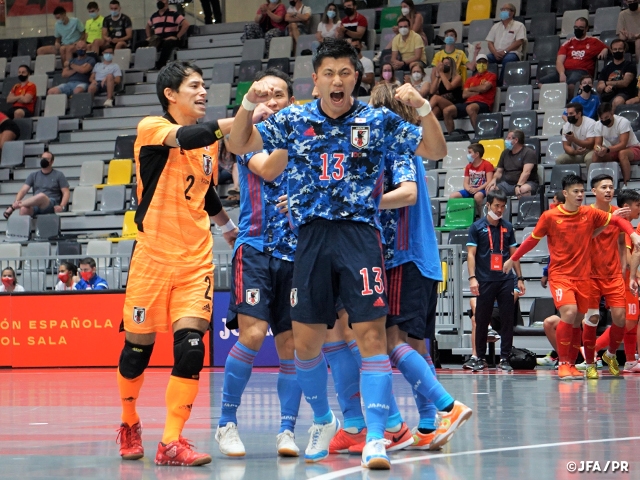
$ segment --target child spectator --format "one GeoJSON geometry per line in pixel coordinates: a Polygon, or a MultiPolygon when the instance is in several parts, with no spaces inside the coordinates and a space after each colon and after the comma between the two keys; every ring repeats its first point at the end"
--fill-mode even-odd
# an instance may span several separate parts
{"type": "Polygon", "coordinates": [[[2,283],[0,286],[0,292],[23,292],[26,290],[22,286],[17,283],[16,273],[12,267],[7,267],[2,270],[2,283]]]}
{"type": "Polygon", "coordinates": [[[449,198],[469,198],[473,197],[477,204],[481,205],[486,195],[485,189],[488,183],[492,180],[493,176],[494,168],[492,164],[482,158],[484,154],[484,147],[478,143],[474,143],[469,146],[467,156],[469,164],[465,167],[464,178],[464,189],[451,194],[449,198]]]}

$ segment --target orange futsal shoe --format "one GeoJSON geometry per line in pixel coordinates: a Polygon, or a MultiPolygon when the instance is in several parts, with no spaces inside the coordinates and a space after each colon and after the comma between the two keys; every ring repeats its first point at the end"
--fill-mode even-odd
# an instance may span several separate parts
{"type": "Polygon", "coordinates": [[[199,453],[192,450],[193,445],[185,438],[179,436],[179,440],[173,441],[166,445],[161,442],[158,444],[158,448],[155,459],[156,465],[177,466],[200,466],[210,463],[213,459],[207,454],[199,453]]]}
{"type": "MultiPolygon", "coordinates": [[[[403,449],[413,444],[414,440],[413,436],[406,423],[403,421],[398,432],[390,432],[385,430],[383,438],[391,442],[386,448],[386,452],[389,452],[403,449]]],[[[351,446],[348,450],[350,454],[361,454],[366,444],[366,439],[361,442],[361,443],[351,446]]]]}
{"type": "Polygon", "coordinates": [[[439,412],[441,420],[435,436],[430,446],[430,450],[437,450],[447,443],[458,429],[471,417],[473,413],[472,409],[456,400],[453,409],[449,412],[439,412]]]}
{"type": "Polygon", "coordinates": [[[122,423],[119,429],[117,430],[118,434],[115,442],[120,445],[120,455],[125,460],[136,460],[142,458],[144,455],[144,449],[142,445],[141,434],[142,430],[141,423],[139,422],[130,427],[126,423],[122,423]]]}
{"type": "Polygon", "coordinates": [[[558,378],[561,380],[573,380],[573,374],[571,370],[571,366],[567,363],[561,363],[558,367],[558,378]]]}
{"type": "Polygon", "coordinates": [[[406,450],[438,450],[442,447],[432,447],[432,443],[436,437],[445,433],[447,429],[447,427],[441,424],[440,424],[437,429],[430,433],[424,434],[419,431],[417,427],[412,430],[413,437],[414,443],[406,448],[406,450]]]}
{"type": "Polygon", "coordinates": [[[570,365],[570,371],[573,379],[579,380],[583,380],[585,377],[584,378],[584,373],[577,369],[575,365],[570,365]]]}
{"type": "Polygon", "coordinates": [[[343,429],[339,430],[330,442],[329,449],[329,454],[338,454],[349,453],[349,447],[365,442],[366,438],[367,429],[363,428],[360,432],[352,434],[347,432],[343,429]]]}

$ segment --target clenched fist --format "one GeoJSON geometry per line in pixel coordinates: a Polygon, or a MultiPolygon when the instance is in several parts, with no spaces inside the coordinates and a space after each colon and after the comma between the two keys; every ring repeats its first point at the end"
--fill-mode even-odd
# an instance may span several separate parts
{"type": "Polygon", "coordinates": [[[251,86],[246,95],[249,102],[258,104],[259,103],[265,103],[269,101],[273,96],[273,89],[267,82],[263,81],[255,81],[251,86]]]}
{"type": "Polygon", "coordinates": [[[423,106],[426,101],[414,87],[410,84],[405,83],[396,90],[395,99],[401,102],[406,105],[410,106],[417,109],[423,106]]]}

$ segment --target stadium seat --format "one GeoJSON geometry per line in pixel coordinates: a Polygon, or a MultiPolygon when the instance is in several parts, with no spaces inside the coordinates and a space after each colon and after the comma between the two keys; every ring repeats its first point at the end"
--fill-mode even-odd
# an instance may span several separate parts
{"type": "Polygon", "coordinates": [[[71,240],[65,240],[57,242],[56,257],[56,264],[58,265],[63,262],[66,261],[76,264],[78,260],[76,259],[69,259],[65,256],[78,256],[82,254],[82,246],[77,241],[71,240]]]}
{"type": "Polygon", "coordinates": [[[471,21],[469,25],[468,37],[467,41],[470,43],[474,43],[478,41],[484,41],[486,38],[494,23],[493,19],[487,18],[485,19],[480,19],[471,21]]]}
{"type": "Polygon", "coordinates": [[[23,271],[22,275],[19,282],[22,286],[27,292],[37,292],[44,291],[45,287],[46,273],[39,271],[23,271]]]}
{"type": "Polygon", "coordinates": [[[480,41],[472,42],[470,42],[467,49],[467,57],[469,58],[473,58],[474,50],[475,52],[475,47],[478,42],[481,46],[479,54],[480,53],[487,55],[491,52],[490,51],[488,47],[488,43],[484,40],[480,41]]]}
{"type": "Polygon", "coordinates": [[[53,54],[48,54],[44,55],[37,55],[35,60],[34,75],[45,75],[51,73],[55,71],[55,64],[56,56],[53,54]]]}
{"type": "Polygon", "coordinates": [[[133,240],[123,240],[118,242],[115,253],[119,257],[114,258],[113,265],[122,271],[128,271],[129,269],[130,259],[132,254],[135,241],[133,240]]]}
{"type": "Polygon", "coordinates": [[[609,175],[613,178],[613,184],[616,190],[620,180],[622,176],[620,170],[620,165],[616,162],[604,162],[602,163],[593,163],[590,165],[587,177],[587,182],[585,187],[590,189],[591,179],[598,175],[604,174],[609,175]]]}
{"type": "Polygon", "coordinates": [[[53,117],[51,116],[60,117],[65,116],[66,112],[67,102],[67,96],[64,94],[48,94],[46,97],[44,115],[46,117],[53,117]]]}
{"type": "Polygon", "coordinates": [[[437,173],[426,171],[426,180],[429,197],[437,197],[439,192],[438,177],[437,173]]]}
{"type": "Polygon", "coordinates": [[[445,231],[449,232],[453,230],[468,229],[474,221],[476,205],[474,198],[454,198],[447,201],[447,208],[445,216],[444,225],[439,227],[434,227],[439,231],[445,231]]]}
{"type": "Polygon", "coordinates": [[[444,196],[448,198],[450,194],[463,188],[464,176],[464,170],[460,169],[458,170],[451,170],[447,171],[445,178],[444,191],[444,196]]]}
{"type": "Polygon", "coordinates": [[[103,188],[108,185],[126,185],[131,183],[133,167],[133,161],[130,159],[114,159],[109,162],[109,164],[106,184],[100,184],[96,185],[96,188],[103,188]]]}
{"type": "MultiPolygon", "coordinates": [[[[309,34],[307,35],[300,35],[297,42],[296,46],[295,57],[298,57],[302,55],[302,51],[307,50],[314,52],[313,43],[317,41],[315,34],[309,34]]],[[[285,55],[280,55],[278,56],[282,57],[285,55]]],[[[308,54],[304,56],[309,56],[308,54]]]]}
{"type": "Polygon", "coordinates": [[[21,244],[17,243],[0,243],[0,270],[9,267],[13,268],[15,270],[19,270],[19,262],[17,259],[22,256],[22,248],[21,244]]]}
{"type": "Polygon", "coordinates": [[[79,186],[91,186],[101,184],[103,180],[104,174],[104,162],[100,160],[93,160],[91,161],[84,161],[81,166],[79,182],[79,186]]]}
{"type": "Polygon", "coordinates": [[[220,84],[211,84],[209,88],[208,97],[208,106],[226,106],[230,104],[231,90],[231,83],[224,83],[220,84]]]}
{"type": "Polygon", "coordinates": [[[64,216],[71,215],[81,215],[95,210],[96,198],[96,190],[94,186],[77,186],[73,191],[71,197],[71,205],[68,213],[64,212],[58,215],[64,216]]]}
{"type": "Polygon", "coordinates": [[[32,59],[36,58],[36,54],[38,46],[38,37],[26,37],[18,39],[17,52],[17,56],[27,56],[32,59]]]}
{"type": "Polygon", "coordinates": [[[486,114],[479,114],[477,117],[475,133],[477,139],[493,139],[502,137],[503,123],[503,118],[502,113],[490,113],[486,114]]]}
{"type": "Polygon", "coordinates": [[[555,165],[557,157],[566,152],[564,152],[562,136],[557,134],[556,136],[552,136],[547,139],[546,153],[542,163],[545,164],[555,165]]]}
{"type": "Polygon", "coordinates": [[[290,57],[291,55],[293,44],[293,38],[289,36],[282,37],[275,37],[271,39],[268,58],[277,58],[290,57]]]}
{"type": "Polygon", "coordinates": [[[461,245],[461,260],[466,263],[467,257],[467,249],[466,245],[469,240],[469,234],[468,229],[457,229],[449,232],[447,242],[448,245],[461,245]]]}
{"type": "MultiPolygon", "coordinates": [[[[393,30],[393,29],[389,27],[382,30],[380,36],[380,45],[381,49],[386,49],[387,46],[391,43],[393,39],[396,35],[393,30]]],[[[382,60],[381,63],[385,63],[382,60]]]]}
{"type": "Polygon", "coordinates": [[[562,190],[562,180],[566,175],[573,174],[581,176],[581,168],[579,164],[568,164],[564,165],[553,165],[551,175],[550,184],[546,192],[550,197],[557,192],[562,190]]]}
{"type": "Polygon", "coordinates": [[[466,17],[465,24],[469,24],[472,20],[478,20],[489,19],[491,15],[491,9],[492,7],[491,0],[469,0],[467,4],[466,11],[466,17]]]}
{"type": "Polygon", "coordinates": [[[548,297],[538,297],[533,300],[530,308],[529,315],[529,325],[537,324],[535,323],[542,325],[545,319],[557,313],[553,299],[554,298],[548,297]]]}
{"type": "Polygon", "coordinates": [[[137,137],[134,133],[133,135],[119,135],[116,139],[113,158],[116,159],[134,159],[134,145],[137,137]]]}
{"type": "MultiPolygon", "coordinates": [[[[548,259],[549,255],[547,240],[546,236],[541,239],[533,249],[525,254],[522,258],[526,261],[539,261],[543,260],[548,259]]],[[[524,229],[523,236],[523,241],[530,236],[533,231],[533,227],[528,227],[524,229]]]]}
{"type": "MultiPolygon", "coordinates": [[[[368,30],[374,30],[375,32],[376,26],[376,20],[377,10],[373,8],[367,9],[358,9],[358,13],[364,16],[367,20],[368,30]]],[[[374,48],[374,45],[367,45],[372,49],[374,48]]],[[[312,30],[310,31],[314,32],[317,30],[312,30]]],[[[328,0],[327,3],[331,3],[328,0]]]]}
{"type": "Polygon", "coordinates": [[[540,197],[538,196],[533,196],[531,197],[521,197],[519,201],[517,218],[514,224],[514,228],[522,228],[536,225],[542,212],[540,197]]]}
{"type": "Polygon", "coordinates": [[[629,105],[623,104],[617,106],[615,110],[615,114],[623,117],[627,119],[631,124],[632,130],[636,131],[640,129],[640,104],[635,104],[629,105]]]}
{"type": "Polygon", "coordinates": [[[0,167],[11,167],[15,166],[22,165],[24,161],[24,141],[20,140],[10,141],[4,143],[0,160],[0,167]]]}
{"type": "Polygon", "coordinates": [[[300,78],[310,78],[314,72],[312,58],[311,56],[305,56],[301,57],[299,56],[295,58],[294,69],[293,80],[300,78]]]}
{"type": "Polygon", "coordinates": [[[19,215],[17,212],[13,215],[7,221],[5,242],[25,242],[29,240],[30,236],[30,223],[31,217],[24,215],[19,215]]]}
{"type": "MultiPolygon", "coordinates": [[[[94,240],[96,239],[88,241],[86,249],[86,256],[90,257],[103,256],[107,256],[111,254],[112,243],[108,241],[104,240],[94,240]]],[[[96,262],[103,266],[108,266],[110,259],[106,259],[107,265],[105,265],[105,259],[100,259],[103,261],[99,262],[96,258],[96,262]]]]}
{"type": "Polygon", "coordinates": [[[582,0],[558,0],[558,4],[557,13],[562,15],[561,31],[560,35],[565,36],[573,33],[574,25],[577,18],[583,17],[589,19],[589,12],[585,9],[579,9],[567,8],[566,10],[562,10],[561,5],[563,6],[570,3],[574,4],[581,5],[582,0]]]}
{"type": "Polygon", "coordinates": [[[275,68],[283,72],[288,75],[290,74],[290,62],[289,57],[284,57],[280,58],[270,58],[267,63],[267,68],[275,68]]]}
{"type": "Polygon", "coordinates": [[[136,238],[138,230],[134,220],[135,216],[135,211],[131,210],[125,212],[123,220],[122,233],[121,237],[113,238],[109,238],[108,241],[113,242],[118,242],[122,240],[133,240],[136,238]]]}
{"type": "Polygon", "coordinates": [[[467,157],[469,141],[463,141],[461,142],[447,142],[446,146],[447,148],[447,155],[443,159],[442,168],[447,169],[456,169],[465,168],[468,163],[467,157]]]}
{"type": "Polygon", "coordinates": [[[34,240],[47,242],[60,236],[60,216],[54,213],[54,214],[37,215],[35,222],[35,231],[34,240]]]}
{"type": "Polygon", "coordinates": [[[539,96],[539,102],[538,111],[545,111],[549,109],[564,109],[565,107],[567,96],[567,87],[566,83],[555,83],[553,84],[546,84],[541,86],[539,96]]]}
{"type": "MultiPolygon", "coordinates": [[[[390,7],[385,7],[381,10],[380,19],[380,24],[379,28],[382,30],[386,28],[390,28],[396,26],[397,20],[401,15],[401,10],[400,6],[394,6],[390,7]]],[[[374,28],[371,24],[368,28],[374,28]]]]}
{"type": "Polygon", "coordinates": [[[235,66],[234,62],[224,61],[215,62],[212,69],[212,75],[211,82],[214,84],[233,84],[235,75],[234,70],[235,66]]]}
{"type": "Polygon", "coordinates": [[[238,82],[250,81],[253,82],[255,77],[256,73],[262,70],[262,60],[244,60],[239,63],[238,82]]]}
{"type": "Polygon", "coordinates": [[[91,93],[85,92],[83,93],[78,93],[71,96],[69,105],[70,109],[69,115],[76,118],[83,118],[91,115],[93,107],[93,98],[91,93]]]}
{"type": "Polygon", "coordinates": [[[23,141],[27,141],[31,139],[33,132],[33,118],[16,118],[12,121],[14,121],[20,130],[20,135],[18,138],[23,141]]]}
{"type": "Polygon", "coordinates": [[[595,13],[598,9],[602,8],[611,7],[617,4],[617,0],[586,0],[586,6],[590,13],[595,13]]]}
{"type": "MultiPolygon", "coordinates": [[[[466,296],[470,294],[470,286],[468,266],[468,262],[462,262],[461,271],[461,288],[462,294],[466,296]]],[[[466,251],[466,246],[465,249],[466,251]]]]}
{"type": "MultiPolygon", "coordinates": [[[[556,0],[556,14],[561,15],[568,11],[575,11],[581,9],[583,4],[583,0],[556,0]]],[[[579,15],[588,18],[588,12],[584,15],[579,15]]]]}
{"type": "Polygon", "coordinates": [[[293,88],[294,96],[298,101],[310,100],[313,98],[312,94],[314,87],[314,83],[312,78],[296,78],[293,83],[293,88]]]}
{"type": "Polygon", "coordinates": [[[0,79],[4,79],[6,75],[7,62],[7,58],[1,57],[0,58],[0,79]]]}
{"type": "Polygon", "coordinates": [[[46,117],[47,116],[38,118],[36,129],[36,135],[35,140],[38,142],[48,142],[54,140],[58,138],[59,120],[59,116],[54,116],[46,117]]]}
{"type": "Polygon", "coordinates": [[[608,7],[600,8],[595,12],[595,16],[593,24],[593,34],[598,34],[608,30],[616,30],[618,18],[621,10],[619,6],[612,6],[608,7]]]}
{"type": "Polygon", "coordinates": [[[132,54],[131,49],[125,48],[123,49],[119,49],[114,51],[113,62],[117,64],[120,68],[123,73],[130,68],[132,54]]]}
{"type": "Polygon", "coordinates": [[[618,36],[615,29],[613,30],[609,30],[601,32],[599,39],[608,46],[609,48],[612,41],[618,38],[618,36]]]}
{"type": "MultiPolygon", "coordinates": [[[[441,25],[445,23],[452,22],[459,22],[461,18],[462,5],[460,0],[455,0],[451,1],[447,1],[446,3],[440,3],[438,8],[437,19],[435,23],[441,25]]],[[[459,33],[458,38],[459,42],[464,37],[459,33]]]]}
{"type": "MultiPolygon", "coordinates": [[[[440,222],[440,205],[439,201],[435,199],[431,199],[431,205],[432,219],[434,227],[438,226],[440,222]]],[[[436,231],[436,236],[441,235],[440,232],[436,231]]]]}
{"type": "Polygon", "coordinates": [[[10,92],[15,84],[19,83],[19,79],[16,77],[6,77],[3,82],[2,87],[2,97],[6,98],[7,96],[10,92]]]}
{"type": "Polygon", "coordinates": [[[527,137],[526,136],[524,145],[534,150],[538,159],[538,163],[540,161],[541,153],[542,153],[541,148],[541,143],[539,138],[535,137],[527,137]]]}
{"type": "Polygon", "coordinates": [[[129,206],[127,210],[136,210],[138,205],[137,188],[137,184],[134,183],[131,188],[131,194],[129,200],[129,206]]]}
{"type": "Polygon", "coordinates": [[[480,140],[479,144],[482,144],[485,149],[485,153],[483,158],[493,164],[494,167],[496,167],[501,155],[505,148],[504,143],[504,139],[500,138],[501,139],[485,140],[480,140]]]}
{"type": "Polygon", "coordinates": [[[15,56],[11,59],[9,67],[9,77],[18,77],[18,70],[21,65],[31,65],[31,57],[27,55],[28,56],[15,56]]]}
{"type": "Polygon", "coordinates": [[[48,87],[48,76],[45,74],[41,74],[35,75],[35,74],[30,76],[29,81],[35,84],[36,88],[36,93],[37,97],[45,97],[47,93],[48,87]]]}
{"type": "Polygon", "coordinates": [[[251,39],[245,40],[242,51],[242,55],[241,60],[262,60],[264,55],[265,45],[265,41],[262,37],[258,39],[251,39]]]}
{"type": "Polygon", "coordinates": [[[544,121],[542,131],[542,136],[549,137],[561,134],[562,127],[566,123],[562,117],[565,109],[547,109],[544,116],[544,121]]]}
{"type": "Polygon", "coordinates": [[[510,118],[509,130],[519,129],[523,131],[525,137],[532,137],[537,135],[537,119],[538,115],[536,111],[529,110],[527,111],[519,111],[511,113],[510,118]]]}
{"type": "Polygon", "coordinates": [[[531,40],[541,38],[547,36],[556,36],[556,20],[555,13],[551,12],[547,12],[545,13],[537,13],[531,16],[531,23],[528,32],[528,38],[531,40]]]}
{"type": "Polygon", "coordinates": [[[211,121],[218,120],[222,118],[226,118],[227,114],[227,106],[207,106],[206,109],[205,118],[204,120],[208,122],[211,121]]]}
{"type": "Polygon", "coordinates": [[[519,62],[509,62],[505,67],[504,86],[522,86],[530,84],[531,69],[529,61],[521,61],[519,62]]]}
{"type": "Polygon", "coordinates": [[[509,112],[529,110],[533,107],[533,89],[532,85],[521,85],[519,86],[509,86],[506,93],[505,104],[505,112],[509,112]]]}
{"type": "MultiPolygon", "coordinates": [[[[533,49],[533,60],[539,62],[553,62],[555,69],[555,62],[557,57],[557,53],[560,47],[560,38],[556,35],[551,35],[547,36],[539,36],[535,38],[533,49]]],[[[540,75],[538,71],[538,79],[540,75]]]]}
{"type": "Polygon", "coordinates": [[[150,70],[155,69],[157,52],[155,47],[145,47],[141,48],[137,48],[135,52],[135,56],[134,61],[133,70],[142,71],[146,71],[150,70]]]}
{"type": "Polygon", "coordinates": [[[15,41],[12,39],[2,39],[0,42],[0,57],[8,58],[12,58],[15,54],[15,41]]]}
{"type": "Polygon", "coordinates": [[[126,194],[126,189],[125,185],[112,185],[103,187],[101,200],[97,212],[93,212],[93,214],[105,215],[106,214],[119,214],[125,212],[126,194]]]}
{"type": "Polygon", "coordinates": [[[304,4],[308,6],[311,8],[312,14],[323,14],[325,8],[327,4],[327,0],[306,0],[304,4]]]}
{"type": "Polygon", "coordinates": [[[50,260],[39,259],[35,259],[31,257],[43,257],[51,255],[51,247],[50,243],[38,242],[29,242],[23,250],[22,255],[27,258],[23,262],[22,266],[23,272],[36,271],[47,271],[50,267],[51,263],[50,260]]]}
{"type": "MultiPolygon", "coordinates": [[[[448,21],[440,24],[440,26],[438,35],[444,39],[444,32],[449,29],[455,29],[457,34],[457,38],[458,42],[462,41],[463,35],[463,22],[459,21],[448,21]]],[[[456,4],[456,2],[447,1],[445,10],[449,10],[449,7],[456,4]]]]}

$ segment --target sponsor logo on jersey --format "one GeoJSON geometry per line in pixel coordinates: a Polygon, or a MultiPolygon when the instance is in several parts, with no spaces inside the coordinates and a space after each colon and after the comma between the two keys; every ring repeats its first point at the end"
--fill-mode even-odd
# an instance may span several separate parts
{"type": "Polygon", "coordinates": [[[141,324],[145,321],[146,315],[146,309],[143,307],[134,307],[133,310],[133,321],[137,324],[141,324]]]}
{"type": "Polygon", "coordinates": [[[260,290],[258,289],[247,289],[246,292],[246,300],[245,298],[246,303],[252,306],[253,306],[257,305],[260,301],[260,290]]]}
{"type": "Polygon", "coordinates": [[[380,296],[379,296],[373,304],[374,307],[385,307],[385,303],[380,296]]]}
{"type": "Polygon", "coordinates": [[[297,305],[298,301],[297,288],[292,288],[290,294],[290,303],[292,307],[295,307],[297,305]]]}
{"type": "Polygon", "coordinates": [[[362,148],[366,147],[369,143],[370,135],[370,130],[369,126],[351,126],[351,145],[357,148],[362,148]]]}
{"type": "Polygon", "coordinates": [[[210,313],[211,312],[211,308],[209,304],[205,304],[202,308],[202,310],[210,313]]]}
{"type": "Polygon", "coordinates": [[[213,166],[212,157],[208,155],[204,154],[203,155],[203,169],[204,173],[208,176],[212,174],[213,166]]]}

